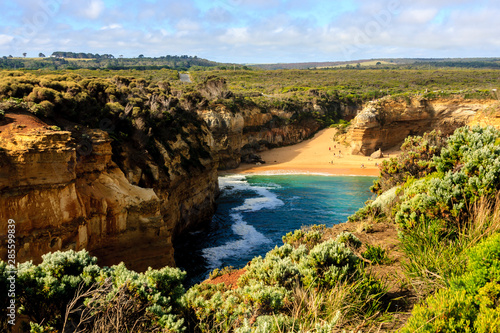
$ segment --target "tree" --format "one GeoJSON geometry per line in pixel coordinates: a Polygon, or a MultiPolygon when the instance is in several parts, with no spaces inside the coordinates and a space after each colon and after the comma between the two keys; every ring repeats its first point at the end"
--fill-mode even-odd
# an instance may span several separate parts
{"type": "Polygon", "coordinates": [[[39,57],[42,58],[46,57],[45,56],[43,53],[39,53],[39,57]]]}
{"type": "Polygon", "coordinates": [[[27,55],[26,51],[25,53],[24,51],[23,56],[26,57],[27,55]]]}
{"type": "Polygon", "coordinates": [[[144,56],[145,55],[141,54],[137,57],[140,58],[144,58],[144,56]]]}

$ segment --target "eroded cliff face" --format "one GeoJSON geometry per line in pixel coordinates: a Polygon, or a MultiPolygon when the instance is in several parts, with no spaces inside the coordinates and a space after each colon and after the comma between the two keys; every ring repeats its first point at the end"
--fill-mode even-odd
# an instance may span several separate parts
{"type": "Polygon", "coordinates": [[[154,160],[149,152],[131,148],[126,144],[120,154],[119,165],[113,161],[113,151],[108,133],[100,130],[89,130],[76,134],[68,131],[54,130],[30,114],[7,114],[6,120],[0,128],[0,197],[1,259],[6,260],[6,232],[8,219],[16,220],[16,261],[21,262],[28,260],[40,261],[42,254],[59,250],[79,250],[85,248],[98,257],[100,265],[111,265],[124,261],[129,268],[141,271],[150,267],[174,266],[172,238],[175,234],[207,222],[214,211],[217,188],[216,164],[210,155],[195,157],[200,165],[187,166],[194,152],[186,141],[192,140],[204,145],[211,138],[207,129],[204,136],[188,136],[190,129],[185,129],[186,137],[176,137],[167,145],[156,142],[157,153],[162,158],[154,160]],[[158,160],[164,161],[164,165],[158,165],[158,160]]]}
{"type": "Polygon", "coordinates": [[[209,127],[214,139],[209,144],[218,160],[220,169],[224,170],[238,167],[244,158],[248,155],[274,147],[284,146],[298,143],[309,137],[321,128],[319,121],[312,118],[296,119],[297,113],[274,109],[264,112],[257,108],[244,108],[235,114],[222,105],[213,110],[198,111],[209,127]]]}
{"type": "Polygon", "coordinates": [[[443,134],[448,135],[458,128],[472,123],[474,119],[485,119],[479,115],[484,115],[497,105],[497,101],[487,100],[443,99],[428,100],[421,98],[408,101],[398,101],[388,98],[378,100],[367,103],[357,116],[353,119],[348,135],[351,144],[352,154],[358,154],[369,155],[379,149],[385,150],[400,145],[408,135],[420,135],[433,129],[440,130],[443,134]]]}

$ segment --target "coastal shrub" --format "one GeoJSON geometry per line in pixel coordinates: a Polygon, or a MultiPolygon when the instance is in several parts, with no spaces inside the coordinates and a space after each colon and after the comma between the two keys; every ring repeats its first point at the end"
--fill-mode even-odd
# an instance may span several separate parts
{"type": "Polygon", "coordinates": [[[36,116],[43,117],[51,117],[53,114],[54,106],[55,108],[54,104],[49,101],[45,100],[37,104],[33,104],[30,109],[30,111],[34,113],[36,116]]]}
{"type": "Polygon", "coordinates": [[[353,234],[352,233],[343,231],[339,234],[338,234],[336,238],[336,242],[344,244],[350,248],[354,249],[358,249],[362,244],[360,240],[353,234]]]}
{"type": "Polygon", "coordinates": [[[233,266],[227,266],[220,269],[216,268],[216,269],[209,273],[209,279],[214,279],[220,276],[222,276],[237,271],[233,266]]]}
{"type": "MultiPolygon", "coordinates": [[[[97,258],[90,256],[85,250],[77,252],[71,250],[64,252],[56,252],[43,255],[41,264],[35,265],[31,262],[19,264],[17,268],[16,289],[16,305],[19,314],[28,316],[33,331],[62,330],[63,327],[89,331],[97,327],[109,332],[116,323],[122,327],[135,327],[144,330],[152,328],[167,329],[173,332],[183,331],[184,323],[180,316],[181,306],[180,299],[184,292],[182,284],[185,274],[177,269],[167,267],[159,270],[150,269],[142,274],[130,271],[122,264],[115,266],[101,268],[96,265],[97,258]]],[[[3,262],[0,268],[5,267],[3,262]]]]}
{"type": "Polygon", "coordinates": [[[334,240],[330,240],[317,245],[311,250],[306,258],[304,258],[300,264],[304,275],[303,282],[305,286],[317,286],[324,287],[331,286],[339,281],[343,281],[351,277],[357,273],[357,265],[359,260],[347,246],[334,240]]]}
{"type": "Polygon", "coordinates": [[[357,210],[354,214],[349,216],[348,219],[349,222],[358,222],[367,219],[376,219],[380,214],[380,209],[376,206],[372,206],[373,200],[369,200],[367,201],[366,201],[364,206],[357,210]]]}
{"type": "Polygon", "coordinates": [[[78,252],[70,251],[49,253],[42,256],[42,263],[38,265],[27,262],[18,265],[18,270],[16,282],[16,299],[19,313],[27,316],[35,323],[54,326],[55,327],[62,327],[63,322],[66,311],[66,306],[74,296],[75,292],[81,284],[88,287],[93,283],[98,271],[98,267],[94,265],[98,259],[91,257],[85,250],[78,252]]]}
{"type": "Polygon", "coordinates": [[[438,291],[435,295],[428,297],[424,302],[413,309],[412,315],[401,332],[497,332],[500,328],[500,312],[498,306],[500,295],[500,234],[494,234],[473,247],[466,251],[468,261],[465,273],[452,279],[449,287],[438,291]]]}
{"type": "Polygon", "coordinates": [[[213,285],[207,284],[197,285],[189,289],[184,297],[184,301],[190,312],[191,325],[203,331],[228,331],[233,329],[242,325],[245,320],[250,320],[256,313],[260,316],[275,313],[279,313],[283,308],[290,292],[281,287],[269,286],[262,283],[252,282],[252,283],[233,290],[228,290],[224,284],[213,285]]]}
{"type": "MultiPolygon", "coordinates": [[[[382,303],[381,299],[385,292],[385,287],[381,281],[366,273],[359,260],[346,244],[332,240],[315,245],[310,251],[304,243],[295,247],[287,243],[268,252],[264,258],[260,257],[254,258],[246,267],[246,271],[239,279],[237,288],[231,289],[223,284],[213,286],[203,285],[195,286],[186,293],[184,299],[189,317],[189,327],[196,327],[203,331],[219,331],[258,332],[267,329],[271,332],[313,332],[317,324],[325,328],[335,326],[339,318],[335,319],[340,310],[344,321],[381,309],[382,303]],[[323,293],[331,296],[323,298],[323,293]],[[303,315],[307,311],[312,315],[303,315]],[[309,306],[304,304],[310,302],[309,306]]],[[[352,242],[356,247],[359,241],[351,234],[341,234],[339,239],[346,243],[352,242]]]]}
{"type": "Polygon", "coordinates": [[[311,225],[313,226],[308,226],[288,233],[282,237],[283,243],[289,244],[297,247],[302,244],[306,246],[306,247],[310,249],[320,242],[323,235],[325,231],[326,227],[325,225],[311,225]]]}
{"type": "Polygon", "coordinates": [[[437,171],[417,180],[409,179],[402,188],[403,195],[395,210],[395,220],[400,227],[402,244],[409,259],[409,271],[418,275],[427,272],[438,275],[445,279],[456,269],[463,266],[460,252],[466,241],[461,235],[467,232],[470,228],[469,220],[475,203],[480,201],[493,199],[500,186],[500,132],[492,127],[465,127],[456,130],[454,134],[450,136],[446,147],[442,149],[441,154],[433,159],[437,171]],[[450,263],[456,264],[455,269],[450,263]],[[444,268],[438,274],[440,267],[444,268]]]}
{"type": "Polygon", "coordinates": [[[163,330],[169,332],[184,332],[184,320],[181,316],[181,298],[185,292],[182,282],[186,274],[175,268],[167,267],[158,270],[148,269],[144,274],[128,270],[122,263],[107,269],[102,269],[95,285],[95,290],[91,291],[89,296],[84,298],[81,315],[76,317],[70,324],[79,330],[90,331],[96,327],[103,331],[112,331],[118,322],[120,328],[126,331],[132,330],[147,331],[163,330]]]}
{"type": "Polygon", "coordinates": [[[245,285],[250,280],[254,280],[273,286],[280,286],[290,288],[296,284],[300,280],[301,276],[298,266],[293,261],[290,257],[282,258],[272,256],[268,257],[264,260],[260,257],[254,258],[248,267],[246,272],[240,281],[240,285],[245,285]]]}
{"type": "Polygon", "coordinates": [[[401,152],[397,157],[393,157],[388,160],[383,161],[380,168],[380,175],[371,188],[372,192],[380,194],[394,187],[403,184],[408,178],[421,178],[435,171],[436,169],[433,157],[440,155],[442,149],[446,144],[446,138],[441,132],[433,130],[420,136],[411,136],[407,137],[401,147],[401,152]]]}
{"type": "Polygon", "coordinates": [[[280,332],[294,332],[298,325],[291,317],[281,314],[277,315],[265,315],[257,317],[254,324],[250,324],[248,320],[245,319],[242,326],[237,328],[234,333],[257,333],[280,332]]]}

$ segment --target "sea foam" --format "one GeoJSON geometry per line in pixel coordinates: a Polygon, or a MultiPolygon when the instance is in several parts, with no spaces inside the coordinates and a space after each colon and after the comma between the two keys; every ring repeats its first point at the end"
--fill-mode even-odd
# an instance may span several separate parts
{"type": "Polygon", "coordinates": [[[206,248],[202,250],[203,257],[207,260],[208,268],[213,269],[217,268],[223,265],[225,259],[246,253],[264,244],[268,244],[272,241],[245,221],[242,212],[252,212],[267,209],[271,210],[285,204],[278,196],[270,191],[271,187],[276,189],[277,185],[271,184],[266,184],[266,186],[251,186],[246,180],[245,176],[237,175],[224,177],[219,178],[219,186],[222,191],[222,195],[229,196],[240,191],[251,191],[256,193],[257,197],[245,199],[242,205],[232,208],[231,218],[234,222],[230,229],[235,235],[240,237],[240,239],[232,241],[220,246],[206,248]]]}

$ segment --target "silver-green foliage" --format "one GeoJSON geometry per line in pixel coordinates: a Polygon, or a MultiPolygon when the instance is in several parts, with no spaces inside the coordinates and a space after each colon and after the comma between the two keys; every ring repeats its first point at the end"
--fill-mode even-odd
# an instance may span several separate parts
{"type": "Polygon", "coordinates": [[[19,313],[27,315],[32,323],[33,331],[50,327],[61,330],[65,323],[69,327],[80,322],[79,313],[88,316],[82,325],[92,327],[97,323],[101,325],[109,324],[109,318],[114,309],[119,309],[126,302],[129,310],[126,316],[116,317],[122,327],[126,327],[129,321],[137,323],[136,327],[146,330],[153,327],[178,332],[183,331],[184,323],[180,315],[180,298],[185,293],[182,284],[185,274],[177,269],[168,267],[158,270],[150,269],[143,273],[138,273],[128,270],[124,264],[101,268],[96,265],[97,259],[84,250],[78,252],[72,251],[49,253],[42,256],[43,261],[38,265],[28,262],[19,264],[16,282],[16,300],[19,313]],[[80,309],[66,318],[67,305],[73,302],[73,306],[80,309]],[[86,298],[77,298],[78,293],[86,293],[86,298]],[[108,322],[101,319],[107,317],[108,322]]]}
{"type": "MultiPolygon", "coordinates": [[[[290,320],[291,315],[287,310],[297,288],[320,290],[354,282],[362,289],[357,293],[365,295],[370,306],[379,304],[383,287],[380,282],[365,274],[359,260],[348,246],[333,239],[316,245],[309,251],[304,244],[293,246],[287,243],[270,251],[264,258],[260,257],[254,258],[246,268],[246,273],[238,280],[238,288],[232,289],[222,284],[216,286],[203,284],[195,286],[186,293],[185,302],[195,318],[190,318],[201,331],[217,331],[224,332],[234,330],[238,332],[293,332],[297,323],[290,320]]],[[[340,237],[344,242],[360,242],[352,235],[345,234],[340,237]]],[[[318,332],[335,325],[331,319],[328,325],[318,328],[318,332]]]]}
{"type": "Polygon", "coordinates": [[[336,242],[344,244],[349,247],[355,249],[359,249],[359,248],[362,244],[360,240],[355,235],[350,232],[348,232],[342,231],[336,238],[336,242]]]}
{"type": "Polygon", "coordinates": [[[492,127],[464,127],[457,130],[448,140],[447,146],[443,148],[440,156],[434,158],[437,172],[421,179],[416,181],[409,181],[405,186],[402,201],[395,215],[396,221],[406,230],[410,230],[424,223],[430,231],[438,234],[443,237],[455,236],[460,226],[460,221],[466,221],[467,207],[482,197],[492,197],[500,187],[500,131],[492,127]]]}

